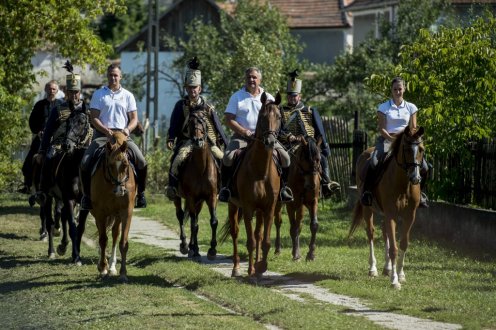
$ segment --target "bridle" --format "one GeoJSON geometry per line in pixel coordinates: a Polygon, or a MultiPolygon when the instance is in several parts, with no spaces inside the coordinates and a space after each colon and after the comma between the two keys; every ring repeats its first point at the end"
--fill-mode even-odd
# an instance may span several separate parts
{"type": "Polygon", "coordinates": [[[202,148],[207,143],[208,135],[208,129],[204,111],[196,111],[189,114],[189,131],[190,139],[195,147],[202,148]],[[197,131],[200,134],[196,134],[197,131]]]}
{"type": "Polygon", "coordinates": [[[424,141],[420,138],[414,139],[416,140],[411,139],[407,136],[403,136],[403,140],[401,141],[402,145],[401,144],[402,152],[402,161],[400,162],[396,156],[396,161],[399,166],[406,171],[407,171],[411,168],[421,167],[421,160],[417,162],[417,156],[419,152],[419,148],[420,144],[424,141]],[[406,158],[406,153],[410,151],[413,155],[413,162],[408,162],[406,158]]]}
{"type": "Polygon", "coordinates": [[[92,131],[90,127],[88,115],[84,113],[79,111],[74,111],[70,116],[66,123],[66,132],[64,141],[62,145],[64,150],[67,151],[71,150],[69,141],[73,143],[75,149],[79,149],[86,145],[86,144],[92,137],[92,131]],[[80,119],[83,115],[84,119],[84,124],[79,125],[80,119]],[[78,125],[73,125],[75,120],[78,125]]]}
{"type": "MultiPolygon", "coordinates": [[[[312,152],[318,153],[319,151],[316,145],[315,139],[309,136],[305,136],[305,142],[301,142],[292,147],[289,152],[293,155],[300,174],[305,175],[314,175],[319,173],[320,169],[320,160],[315,159],[317,155],[312,152]],[[297,156],[295,151],[299,148],[303,148],[304,144],[308,145],[308,159],[312,166],[310,170],[303,169],[302,163],[297,156]],[[316,147],[312,149],[312,145],[316,147]],[[313,141],[313,143],[309,141],[313,141]]],[[[299,151],[302,152],[304,151],[299,151]]]]}
{"type": "Polygon", "coordinates": [[[112,183],[116,188],[119,186],[125,186],[129,179],[129,168],[130,168],[128,156],[126,152],[119,151],[123,159],[122,161],[126,163],[126,170],[123,178],[120,178],[119,175],[120,174],[117,170],[117,176],[114,176],[111,170],[110,162],[109,164],[109,159],[120,150],[116,149],[109,152],[108,151],[104,160],[104,164],[105,170],[104,177],[106,181],[112,183]]]}
{"type": "Polygon", "coordinates": [[[278,133],[281,121],[280,122],[281,117],[277,105],[272,102],[263,105],[261,112],[263,111],[263,116],[268,117],[274,111],[277,120],[277,124],[275,129],[271,129],[270,124],[270,120],[260,120],[261,118],[258,119],[257,126],[257,131],[261,131],[261,139],[256,137],[253,139],[259,140],[267,147],[272,147],[272,143],[278,139],[278,133]],[[268,107],[271,106],[271,108],[268,107]]]}

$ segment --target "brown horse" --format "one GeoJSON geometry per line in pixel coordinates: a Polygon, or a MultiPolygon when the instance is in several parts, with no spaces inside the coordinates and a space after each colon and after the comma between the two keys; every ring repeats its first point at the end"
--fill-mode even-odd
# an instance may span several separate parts
{"type": "MultiPolygon", "coordinates": [[[[292,241],[292,256],[295,261],[300,259],[300,244],[299,240],[302,226],[302,222],[304,215],[304,206],[308,209],[310,220],[311,239],[309,245],[309,250],[306,257],[307,262],[315,259],[316,235],[318,228],[317,212],[320,187],[320,177],[319,173],[320,165],[320,145],[322,141],[321,137],[317,142],[314,138],[307,136],[299,143],[290,149],[291,163],[288,179],[288,184],[293,192],[294,200],[286,205],[287,210],[290,223],[290,233],[292,241]]],[[[275,243],[276,247],[275,253],[279,254],[281,250],[281,238],[280,229],[282,221],[281,211],[283,205],[279,202],[276,207],[275,217],[276,233],[276,239],[275,243]]]]}
{"type": "Polygon", "coordinates": [[[134,173],[129,160],[127,150],[127,138],[122,132],[114,132],[113,137],[106,143],[104,156],[91,180],[91,199],[93,207],[90,213],[94,216],[99,235],[100,255],[98,267],[101,276],[104,277],[110,272],[111,275],[116,275],[117,249],[116,244],[120,233],[121,235],[119,246],[121,257],[120,278],[122,282],[127,282],[127,277],[126,260],[128,248],[128,237],[137,190],[134,173]],[[106,255],[106,248],[108,239],[107,232],[109,228],[112,228],[112,251],[110,259],[110,267],[106,255]]]}
{"type": "Polygon", "coordinates": [[[232,276],[239,276],[240,259],[238,253],[238,237],[239,227],[238,223],[240,208],[242,209],[247,237],[247,247],[249,254],[249,261],[248,272],[250,276],[264,273],[267,269],[267,258],[270,247],[270,233],[273,221],[274,213],[280,189],[280,178],[276,164],[273,159],[273,152],[281,122],[281,116],[278,106],[281,100],[281,95],[277,94],[275,103],[268,101],[265,92],[261,97],[262,107],[259,112],[257,125],[254,139],[247,147],[243,160],[239,166],[235,180],[235,186],[238,196],[237,198],[231,198],[229,202],[229,227],[233,242],[233,265],[232,276]],[[254,230],[252,226],[252,218],[256,213],[256,224],[254,230]],[[253,254],[256,249],[255,264],[253,254]]]}
{"type": "MultiPolygon", "coordinates": [[[[392,286],[397,289],[401,288],[401,282],[405,282],[405,276],[403,268],[405,255],[409,242],[409,234],[415,220],[416,210],[419,206],[420,196],[420,169],[424,153],[422,138],[424,131],[423,126],[415,131],[411,131],[408,126],[403,133],[398,136],[391,148],[391,157],[384,164],[384,172],[379,182],[373,190],[374,201],[373,206],[369,207],[364,206],[358,201],[355,206],[353,214],[353,220],[349,234],[349,238],[363,219],[366,223],[366,230],[369,243],[370,254],[369,259],[369,276],[377,277],[377,272],[373,241],[374,237],[373,212],[380,212],[385,216],[382,225],[382,231],[386,249],[383,275],[390,275],[392,286]],[[400,248],[398,253],[396,237],[396,228],[398,217],[403,219],[400,248]]],[[[373,149],[369,147],[357,160],[357,184],[360,188],[363,181],[359,174],[367,164],[373,149]]]]}
{"type": "Polygon", "coordinates": [[[180,225],[180,249],[181,253],[186,254],[191,258],[200,258],[198,239],[198,217],[204,202],[207,204],[210,215],[210,225],[212,232],[210,247],[207,254],[208,259],[214,259],[217,253],[216,249],[217,243],[216,234],[218,222],[216,214],[217,197],[218,189],[218,177],[217,168],[208,139],[208,133],[206,113],[203,111],[196,111],[189,114],[188,127],[190,138],[185,146],[184,150],[189,150],[190,153],[181,168],[182,175],[179,181],[178,192],[179,196],[175,198],[174,203],[176,210],[176,216],[180,225]],[[184,221],[189,214],[191,233],[189,247],[186,242],[186,237],[184,229],[184,221]],[[181,197],[185,199],[185,209],[183,210],[181,204],[181,197]]]}

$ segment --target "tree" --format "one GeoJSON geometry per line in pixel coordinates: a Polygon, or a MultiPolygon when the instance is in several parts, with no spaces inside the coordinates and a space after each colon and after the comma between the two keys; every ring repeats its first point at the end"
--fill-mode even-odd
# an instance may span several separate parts
{"type": "Polygon", "coordinates": [[[262,70],[263,78],[262,84],[267,91],[273,94],[286,84],[286,73],[297,65],[297,53],[302,49],[290,33],[285,18],[275,9],[270,7],[267,3],[263,4],[256,1],[241,0],[237,2],[235,12],[230,16],[222,11],[220,26],[206,25],[197,20],[187,27],[187,32],[190,38],[187,42],[181,40],[177,41],[172,40],[168,41],[171,46],[183,50],[183,54],[173,65],[179,72],[183,73],[187,63],[194,55],[200,59],[204,90],[211,95],[212,100],[218,108],[223,108],[227,105],[230,95],[242,86],[243,82],[244,71],[247,67],[256,66],[262,70]]]}
{"type": "Polygon", "coordinates": [[[10,156],[18,147],[25,129],[25,121],[22,123],[22,110],[31,98],[31,84],[35,82],[35,75],[33,74],[31,60],[36,51],[50,49],[69,59],[76,64],[90,64],[97,68],[103,69],[108,55],[111,51],[111,46],[104,43],[96,36],[91,26],[92,21],[106,12],[115,12],[124,10],[123,0],[96,1],[92,0],[66,0],[62,5],[58,2],[37,0],[6,0],[0,2],[0,79],[0,115],[2,119],[0,135],[0,189],[4,188],[18,168],[18,164],[14,163],[10,156]]]}

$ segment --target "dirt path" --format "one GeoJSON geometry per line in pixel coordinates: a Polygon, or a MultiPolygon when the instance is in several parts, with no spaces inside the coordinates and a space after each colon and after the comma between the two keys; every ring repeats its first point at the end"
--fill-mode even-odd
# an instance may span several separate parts
{"type": "MultiPolygon", "coordinates": [[[[317,286],[310,283],[304,282],[273,272],[266,272],[262,279],[258,280],[258,285],[266,285],[270,284],[271,288],[290,298],[301,302],[305,302],[304,296],[309,295],[315,299],[323,302],[345,307],[347,310],[345,314],[361,316],[385,328],[404,330],[461,329],[462,325],[437,322],[405,315],[379,311],[370,309],[365,302],[358,299],[342,295],[335,294],[326,289],[317,286]]],[[[186,257],[178,252],[180,241],[176,233],[156,221],[147,219],[134,215],[129,238],[133,241],[151,245],[158,246],[171,251],[178,257],[186,257]]],[[[223,255],[218,255],[215,261],[209,261],[203,253],[202,255],[201,264],[207,264],[214,270],[228,277],[231,277],[232,265],[232,260],[223,255]]],[[[241,263],[241,271],[247,273],[247,263],[241,263]]],[[[267,328],[275,329],[271,325],[266,325],[267,328]]]]}

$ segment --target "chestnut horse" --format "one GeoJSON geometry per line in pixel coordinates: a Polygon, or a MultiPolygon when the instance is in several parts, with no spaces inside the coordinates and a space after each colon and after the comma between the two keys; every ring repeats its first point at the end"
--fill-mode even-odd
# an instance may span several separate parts
{"type": "MultiPolygon", "coordinates": [[[[424,153],[422,138],[424,131],[423,126],[412,132],[407,125],[404,132],[397,137],[391,148],[391,157],[384,164],[384,172],[379,182],[373,190],[374,202],[371,207],[364,206],[358,201],[355,206],[353,213],[353,221],[350,228],[349,237],[352,235],[363,219],[366,223],[366,229],[369,245],[369,276],[377,277],[377,272],[373,241],[374,237],[373,212],[384,214],[384,220],[382,224],[382,231],[386,249],[383,275],[390,275],[392,286],[397,289],[401,288],[401,283],[406,281],[403,268],[405,255],[409,242],[409,235],[414,222],[420,199],[420,169],[424,153]],[[396,236],[396,229],[398,217],[403,218],[400,245],[400,250],[398,251],[396,236]]],[[[357,161],[357,184],[359,188],[363,181],[359,174],[363,169],[374,148],[370,148],[363,152],[357,161]]]]}
{"type": "Polygon", "coordinates": [[[117,240],[121,234],[119,248],[121,256],[120,280],[124,282],[128,281],[126,265],[128,246],[128,238],[137,190],[134,174],[127,151],[127,138],[122,132],[114,132],[113,137],[106,142],[104,155],[91,179],[91,200],[93,207],[90,213],[94,216],[99,235],[100,257],[97,267],[102,277],[117,274],[116,266],[117,258],[117,240]],[[108,239],[107,232],[112,227],[112,248],[110,260],[110,267],[106,255],[106,248],[108,239]]]}
{"type": "MultiPolygon", "coordinates": [[[[301,258],[299,241],[304,213],[306,207],[309,213],[311,237],[309,245],[309,250],[306,256],[306,261],[311,261],[315,259],[316,236],[318,228],[317,212],[320,187],[320,145],[323,141],[320,137],[317,142],[313,137],[305,136],[302,141],[289,150],[291,157],[291,164],[288,179],[288,184],[293,193],[294,200],[286,204],[288,215],[290,222],[290,233],[292,241],[292,256],[295,261],[301,258]]],[[[282,204],[279,202],[276,207],[275,218],[276,232],[275,249],[275,253],[279,254],[281,250],[281,238],[280,229],[282,221],[282,204]]]]}
{"type": "Polygon", "coordinates": [[[181,166],[182,175],[179,181],[178,192],[179,196],[175,198],[174,203],[176,210],[176,216],[180,225],[180,251],[184,254],[188,253],[188,257],[193,258],[200,258],[198,239],[198,218],[204,202],[207,204],[210,215],[210,225],[212,233],[211,237],[210,246],[207,255],[208,259],[213,260],[217,253],[216,249],[217,243],[216,234],[218,222],[216,214],[218,179],[217,167],[208,141],[207,114],[203,111],[196,111],[189,114],[188,124],[188,128],[190,139],[187,143],[186,148],[190,150],[190,154],[181,166]],[[191,233],[189,247],[186,242],[186,237],[184,229],[184,221],[189,214],[191,233]],[[183,210],[181,206],[181,197],[185,199],[185,209],[183,210]]]}
{"type": "Polygon", "coordinates": [[[281,116],[278,106],[282,98],[278,92],[275,102],[268,101],[265,92],[261,96],[262,107],[259,112],[257,124],[254,138],[247,147],[242,161],[239,166],[235,180],[235,189],[238,194],[237,198],[233,197],[229,200],[229,228],[233,242],[233,265],[232,276],[240,276],[240,259],[238,253],[238,241],[240,207],[243,214],[247,239],[247,247],[249,255],[248,275],[262,275],[267,269],[267,258],[270,247],[270,235],[275,209],[278,199],[280,188],[280,178],[276,164],[273,158],[273,153],[281,121],[281,116]],[[252,226],[252,218],[256,213],[256,224],[254,229],[252,226]],[[254,260],[254,250],[256,255],[254,260]]]}

